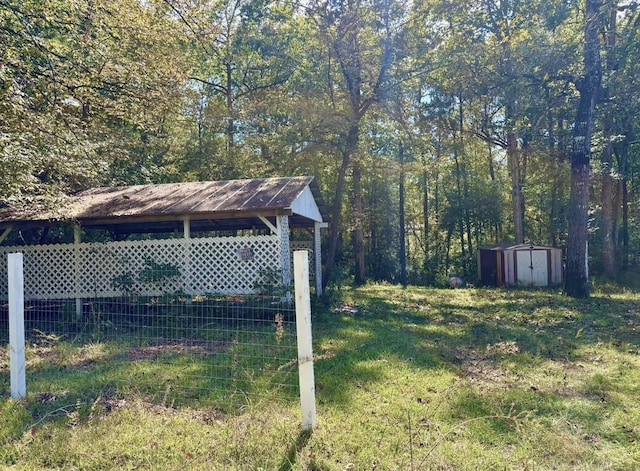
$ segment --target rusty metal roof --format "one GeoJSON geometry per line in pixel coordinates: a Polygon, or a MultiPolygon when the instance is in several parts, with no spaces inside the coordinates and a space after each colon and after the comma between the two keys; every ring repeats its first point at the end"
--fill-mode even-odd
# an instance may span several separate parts
{"type": "Polygon", "coordinates": [[[323,203],[313,177],[284,177],[276,178],[156,184],[116,187],[103,187],[87,190],[71,197],[67,205],[55,211],[47,210],[21,211],[0,211],[0,228],[14,226],[39,226],[62,223],[66,221],[76,221],[85,226],[108,226],[128,224],[147,224],[183,220],[245,220],[262,216],[287,215],[303,219],[318,220],[317,214],[323,212],[323,203]],[[296,201],[302,198],[312,201],[311,206],[315,205],[315,216],[296,209],[296,201]]]}

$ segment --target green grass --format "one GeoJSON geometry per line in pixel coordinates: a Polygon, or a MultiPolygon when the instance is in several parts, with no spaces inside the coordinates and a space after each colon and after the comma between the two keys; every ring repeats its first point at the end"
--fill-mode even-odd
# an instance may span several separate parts
{"type": "MultiPolygon", "coordinates": [[[[400,288],[388,285],[372,285],[355,290],[344,290],[341,302],[314,307],[315,369],[319,427],[310,435],[301,432],[298,398],[264,367],[265,373],[246,378],[243,387],[255,388],[256,396],[237,397],[205,391],[184,398],[167,385],[194,381],[206,365],[190,364],[164,369],[143,360],[130,363],[117,354],[123,347],[105,342],[32,348],[29,357],[31,368],[28,399],[16,402],[0,396],[0,468],[79,470],[125,469],[226,470],[472,470],[483,469],[640,470],[640,294],[614,286],[601,286],[590,300],[571,300],[554,291],[400,288]],[[136,378],[139,387],[122,387],[126,378],[136,378]]],[[[0,391],[8,389],[7,361],[0,357],[0,391]]]]}

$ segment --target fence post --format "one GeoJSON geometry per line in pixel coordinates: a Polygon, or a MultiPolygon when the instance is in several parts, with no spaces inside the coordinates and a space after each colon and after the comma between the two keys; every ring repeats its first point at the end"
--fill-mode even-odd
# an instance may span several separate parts
{"type": "Polygon", "coordinates": [[[312,341],[311,314],[309,280],[309,267],[308,254],[306,250],[294,251],[294,271],[297,339],[299,372],[300,395],[302,414],[302,428],[306,431],[311,431],[315,428],[317,421],[312,341]]]}
{"type": "Polygon", "coordinates": [[[9,319],[10,361],[10,377],[11,397],[16,400],[26,397],[25,341],[24,326],[24,289],[23,266],[23,253],[13,253],[8,255],[8,285],[9,319]]]}

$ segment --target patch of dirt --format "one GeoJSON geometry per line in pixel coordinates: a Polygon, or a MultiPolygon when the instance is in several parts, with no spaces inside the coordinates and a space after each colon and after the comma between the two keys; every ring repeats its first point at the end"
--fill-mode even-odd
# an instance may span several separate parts
{"type": "Polygon", "coordinates": [[[480,351],[472,348],[468,348],[458,351],[455,356],[456,361],[467,378],[472,382],[483,388],[508,390],[517,387],[522,387],[524,383],[519,375],[504,369],[499,366],[495,357],[519,353],[520,350],[516,342],[499,342],[499,343],[488,345],[484,351],[480,351]]]}
{"type": "Polygon", "coordinates": [[[164,417],[185,417],[207,425],[220,424],[225,422],[228,417],[224,412],[216,409],[183,409],[161,405],[143,401],[137,398],[115,397],[111,391],[106,391],[103,395],[99,396],[93,403],[92,410],[102,410],[104,414],[109,414],[118,410],[135,409],[143,410],[144,412],[164,417]]]}
{"type": "Polygon", "coordinates": [[[332,311],[338,314],[346,314],[354,316],[360,312],[360,308],[359,307],[352,304],[343,303],[339,303],[332,311]]]}
{"type": "Polygon", "coordinates": [[[515,354],[520,353],[520,349],[516,342],[512,341],[507,342],[501,342],[494,344],[488,345],[486,350],[488,355],[493,355],[498,354],[502,355],[515,354]]]}
{"type": "Polygon", "coordinates": [[[226,351],[232,344],[224,341],[212,342],[174,341],[160,344],[144,346],[132,349],[127,352],[127,358],[131,360],[137,361],[154,360],[162,356],[168,355],[185,354],[195,354],[218,353],[226,351]]]}

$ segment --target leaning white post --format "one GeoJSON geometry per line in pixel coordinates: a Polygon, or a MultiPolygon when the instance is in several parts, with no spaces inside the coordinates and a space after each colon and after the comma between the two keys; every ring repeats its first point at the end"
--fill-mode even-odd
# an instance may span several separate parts
{"type": "Polygon", "coordinates": [[[24,331],[24,290],[23,267],[23,253],[8,254],[8,287],[10,354],[10,377],[11,397],[16,400],[26,396],[25,340],[24,331]]]}
{"type": "Polygon", "coordinates": [[[309,264],[307,250],[294,251],[295,304],[296,308],[296,322],[298,354],[300,395],[302,414],[302,428],[306,431],[312,431],[317,423],[317,416],[315,398],[315,387],[313,357],[309,279],[309,264]]]}

